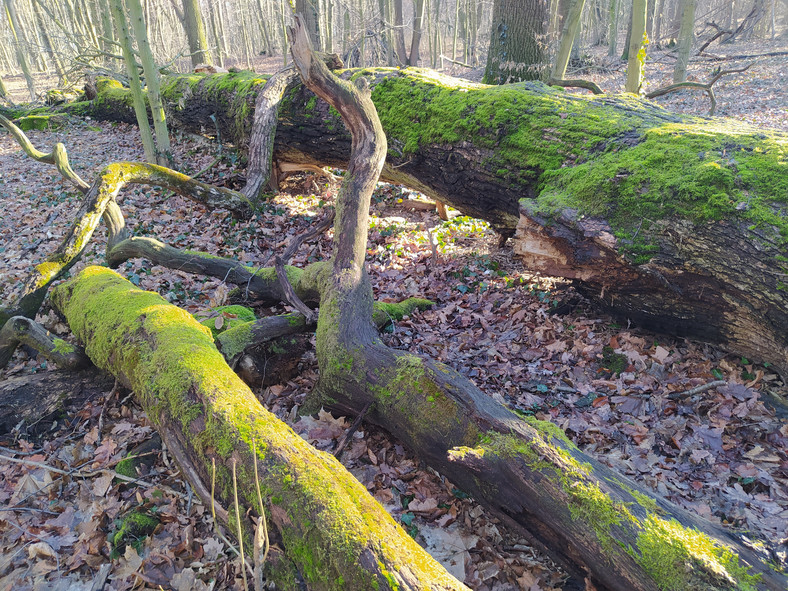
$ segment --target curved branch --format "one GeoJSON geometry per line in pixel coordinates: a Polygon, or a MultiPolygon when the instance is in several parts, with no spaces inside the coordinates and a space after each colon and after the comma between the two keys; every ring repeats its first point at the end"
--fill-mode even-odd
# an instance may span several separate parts
{"type": "Polygon", "coordinates": [[[581,79],[561,79],[551,78],[547,81],[549,86],[557,86],[567,88],[575,87],[587,89],[593,93],[599,95],[604,94],[604,92],[595,82],[581,79]]]}
{"type": "Polygon", "coordinates": [[[0,328],[0,368],[5,367],[19,344],[23,344],[33,348],[48,360],[56,364],[61,368],[73,370],[84,368],[91,364],[89,359],[81,347],[76,346],[51,335],[45,328],[33,320],[22,316],[17,316],[12,318],[0,328]]]}
{"type": "Polygon", "coordinates": [[[36,266],[26,279],[22,294],[18,301],[9,308],[0,310],[0,325],[4,324],[10,317],[19,315],[33,318],[40,307],[52,282],[59,278],[79,260],[102,216],[110,232],[107,247],[109,253],[129,235],[121,211],[115,200],[120,190],[128,184],[147,184],[169,189],[188,198],[211,207],[224,207],[239,215],[251,216],[252,206],[242,194],[232,190],[213,186],[193,179],[181,173],[156,165],[132,162],[119,162],[106,166],[88,191],[69,231],[55,252],[44,262],[36,266]]]}
{"type": "Polygon", "coordinates": [[[71,168],[65,146],[61,143],[56,143],[52,151],[48,154],[38,151],[33,145],[21,129],[5,117],[0,114],[0,125],[3,125],[17,141],[27,155],[37,161],[48,164],[54,164],[62,176],[76,186],[82,193],[86,193],[90,186],[71,168]]]}

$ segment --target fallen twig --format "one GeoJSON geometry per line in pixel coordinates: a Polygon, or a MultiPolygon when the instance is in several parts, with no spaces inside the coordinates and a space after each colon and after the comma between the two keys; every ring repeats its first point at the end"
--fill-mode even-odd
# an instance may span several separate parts
{"type": "Polygon", "coordinates": [[[676,399],[694,395],[717,387],[727,385],[727,382],[723,380],[716,380],[696,387],[682,392],[672,393],[667,396],[671,399],[676,399]]]}

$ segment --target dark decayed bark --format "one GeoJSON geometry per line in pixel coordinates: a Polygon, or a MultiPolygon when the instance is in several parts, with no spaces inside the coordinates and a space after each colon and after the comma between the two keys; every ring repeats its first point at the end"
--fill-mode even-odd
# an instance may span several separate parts
{"type": "Polygon", "coordinates": [[[28,437],[48,431],[54,421],[64,417],[68,407],[83,408],[102,395],[107,395],[113,388],[113,379],[92,368],[76,372],[56,371],[8,378],[4,378],[0,384],[0,435],[17,428],[28,437]]]}

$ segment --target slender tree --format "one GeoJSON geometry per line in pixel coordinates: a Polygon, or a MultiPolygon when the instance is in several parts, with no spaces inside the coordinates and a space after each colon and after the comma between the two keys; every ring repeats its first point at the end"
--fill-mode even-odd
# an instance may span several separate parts
{"type": "Polygon", "coordinates": [[[403,4],[402,0],[393,0],[394,6],[394,13],[395,39],[397,59],[400,65],[404,65],[408,64],[408,57],[405,42],[403,12],[403,4]]]}
{"type": "Polygon", "coordinates": [[[31,100],[36,101],[36,95],[35,84],[30,70],[25,51],[25,45],[20,39],[22,36],[21,24],[18,18],[13,0],[4,0],[5,9],[13,41],[15,45],[17,59],[26,81],[31,100]]]}
{"type": "Polygon", "coordinates": [[[627,92],[638,94],[640,90],[643,78],[645,55],[646,0],[633,0],[630,41],[628,47],[628,54],[627,77],[625,88],[627,92]]]}
{"type": "Polygon", "coordinates": [[[686,81],[686,72],[691,48],[694,37],[694,25],[697,0],[683,0],[683,5],[681,26],[679,34],[679,43],[677,55],[677,60],[674,67],[673,78],[674,84],[686,81]]]}
{"type": "Polygon", "coordinates": [[[609,0],[609,21],[608,19],[609,27],[609,45],[608,56],[612,57],[617,54],[618,21],[619,9],[619,0],[609,0]]]}
{"type": "Polygon", "coordinates": [[[132,92],[132,99],[143,145],[146,160],[151,163],[156,163],[156,148],[148,120],[147,110],[132,44],[132,40],[128,28],[122,0],[110,0],[110,8],[122,51],[129,79],[129,85],[132,92]]]}
{"type": "Polygon", "coordinates": [[[195,67],[201,64],[213,64],[211,53],[208,47],[203,19],[201,10],[199,0],[182,0],[182,11],[178,16],[182,16],[182,23],[187,36],[192,64],[195,67]]]}
{"type": "Polygon", "coordinates": [[[562,79],[565,75],[566,70],[568,63],[580,26],[585,0],[572,0],[569,9],[568,13],[563,25],[559,50],[556,57],[553,69],[551,74],[553,78],[562,79]]]}
{"type": "Polygon", "coordinates": [[[420,58],[420,44],[422,33],[425,10],[425,0],[414,0],[414,8],[413,31],[411,42],[410,54],[408,58],[408,65],[413,66],[417,66],[420,58]]]}

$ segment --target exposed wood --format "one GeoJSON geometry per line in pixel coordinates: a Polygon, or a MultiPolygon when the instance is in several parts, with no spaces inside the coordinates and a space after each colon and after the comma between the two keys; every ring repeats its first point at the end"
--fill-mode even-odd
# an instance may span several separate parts
{"type": "Polygon", "coordinates": [[[11,356],[18,345],[26,345],[38,351],[43,357],[64,369],[79,369],[89,366],[90,362],[82,349],[53,336],[42,326],[33,320],[22,316],[13,316],[0,327],[0,368],[5,367],[10,360],[11,356]]]}

